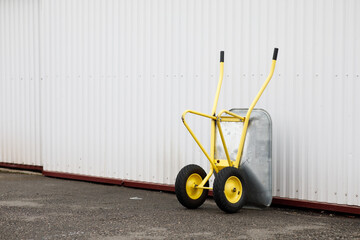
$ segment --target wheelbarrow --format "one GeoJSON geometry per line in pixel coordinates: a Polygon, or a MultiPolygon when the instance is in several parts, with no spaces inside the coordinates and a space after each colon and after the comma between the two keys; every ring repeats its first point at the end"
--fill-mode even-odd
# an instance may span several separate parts
{"type": "Polygon", "coordinates": [[[182,120],[185,126],[210,163],[210,169],[208,173],[200,166],[193,164],[188,165],[182,168],[176,177],[175,190],[178,201],[185,207],[191,209],[195,209],[201,206],[205,201],[208,195],[210,189],[213,191],[213,197],[218,207],[222,210],[228,213],[234,213],[238,211],[247,203],[252,203],[256,205],[260,205],[269,206],[272,198],[271,185],[271,121],[270,117],[264,110],[254,109],[256,104],[273,76],[277,58],[278,48],[274,48],[272,62],[270,72],[258,93],[248,109],[243,109],[221,110],[216,116],[216,110],[222,84],[223,80],[224,66],[224,51],[220,51],[220,74],[212,110],[210,115],[191,110],[186,110],[182,115],[182,120]],[[210,153],[207,152],[185,120],[185,116],[189,113],[211,119],[211,126],[210,153]],[[212,175],[216,176],[214,177],[213,188],[209,187],[209,180],[212,175]]]}

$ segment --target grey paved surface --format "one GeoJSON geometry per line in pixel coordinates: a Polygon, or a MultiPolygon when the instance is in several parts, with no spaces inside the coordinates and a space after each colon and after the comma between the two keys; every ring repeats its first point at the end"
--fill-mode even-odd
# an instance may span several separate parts
{"type": "Polygon", "coordinates": [[[295,209],[275,208],[268,208],[264,210],[252,209],[242,209],[239,213],[230,215],[220,211],[212,199],[207,200],[201,208],[196,210],[187,210],[178,203],[174,194],[83,182],[48,178],[42,176],[8,173],[0,172],[0,239],[168,239],[360,239],[360,217],[355,217],[295,209]]]}

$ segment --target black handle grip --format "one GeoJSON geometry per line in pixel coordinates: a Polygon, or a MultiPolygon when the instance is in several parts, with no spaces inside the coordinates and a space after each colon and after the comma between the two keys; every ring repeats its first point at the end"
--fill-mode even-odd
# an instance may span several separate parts
{"type": "Polygon", "coordinates": [[[221,51],[220,54],[220,62],[224,62],[224,51],[221,51]]]}
{"type": "Polygon", "coordinates": [[[278,50],[278,48],[274,48],[273,56],[273,60],[277,60],[278,50]]]}

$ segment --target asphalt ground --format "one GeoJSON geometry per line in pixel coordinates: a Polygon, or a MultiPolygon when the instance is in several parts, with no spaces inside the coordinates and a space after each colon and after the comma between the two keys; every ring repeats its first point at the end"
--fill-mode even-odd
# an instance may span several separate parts
{"type": "Polygon", "coordinates": [[[121,239],[360,239],[360,217],[317,211],[283,208],[250,209],[246,208],[235,214],[227,214],[218,209],[213,199],[209,198],[200,209],[192,210],[186,209],[179,204],[174,193],[136,189],[117,186],[98,184],[45,177],[41,175],[33,175],[4,172],[0,171],[0,239],[121,239]]]}

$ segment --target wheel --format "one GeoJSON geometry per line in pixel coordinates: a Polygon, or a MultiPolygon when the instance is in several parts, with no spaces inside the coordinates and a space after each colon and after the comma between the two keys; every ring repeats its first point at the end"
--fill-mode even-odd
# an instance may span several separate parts
{"type": "Polygon", "coordinates": [[[217,176],[214,181],[213,188],[213,196],[216,203],[219,208],[224,211],[228,213],[234,213],[241,209],[244,205],[246,200],[246,184],[241,174],[239,169],[232,167],[226,167],[218,172],[217,176]]]}
{"type": "MultiPolygon", "coordinates": [[[[177,198],[180,203],[187,208],[192,209],[197,208],[203,204],[208,194],[208,189],[203,189],[195,188],[195,185],[199,185],[206,176],[206,172],[198,165],[190,164],[192,165],[188,165],[181,169],[177,176],[175,184],[175,190],[177,198]]],[[[210,186],[208,182],[204,185],[207,187],[210,186]]]]}

